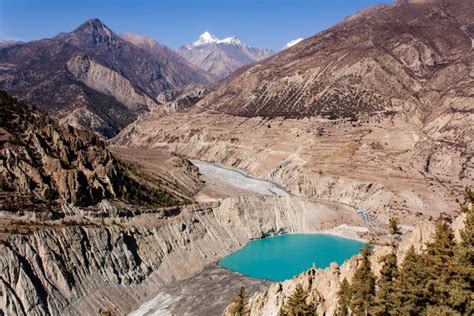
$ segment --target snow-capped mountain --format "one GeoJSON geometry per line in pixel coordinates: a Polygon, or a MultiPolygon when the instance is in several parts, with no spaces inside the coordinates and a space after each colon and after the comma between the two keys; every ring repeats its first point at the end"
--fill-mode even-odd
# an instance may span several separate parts
{"type": "Polygon", "coordinates": [[[222,40],[217,38],[217,37],[206,31],[195,41],[191,44],[184,46],[189,49],[204,45],[213,43],[218,44],[227,44],[239,46],[247,46],[238,39],[237,37],[233,36],[222,39],[222,40]]]}
{"type": "Polygon", "coordinates": [[[224,78],[237,69],[248,64],[264,59],[272,55],[274,52],[268,49],[261,49],[250,47],[234,36],[220,39],[206,31],[193,43],[185,45],[178,50],[178,53],[188,60],[191,63],[215,75],[220,79],[224,78]]]}
{"type": "Polygon", "coordinates": [[[299,38],[292,40],[285,44],[283,48],[281,49],[283,50],[287,49],[295,45],[304,40],[304,38],[299,38]]]}
{"type": "Polygon", "coordinates": [[[195,41],[191,44],[186,46],[190,48],[208,44],[213,43],[215,43],[219,41],[219,39],[213,35],[206,31],[195,41]]]}

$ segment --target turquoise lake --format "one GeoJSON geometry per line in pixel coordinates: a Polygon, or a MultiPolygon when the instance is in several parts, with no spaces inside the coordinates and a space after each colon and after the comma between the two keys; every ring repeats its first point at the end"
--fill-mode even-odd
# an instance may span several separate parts
{"type": "Polygon", "coordinates": [[[319,268],[326,268],[333,262],[341,264],[347,259],[358,253],[364,244],[358,241],[329,235],[319,234],[288,234],[252,241],[240,250],[220,260],[218,264],[227,269],[232,270],[251,277],[276,281],[282,281],[291,278],[312,267],[313,263],[319,268]]]}

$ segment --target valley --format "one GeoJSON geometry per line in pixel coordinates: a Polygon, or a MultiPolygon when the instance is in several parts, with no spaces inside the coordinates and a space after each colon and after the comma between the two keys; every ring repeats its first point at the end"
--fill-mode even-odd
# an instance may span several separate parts
{"type": "Polygon", "coordinates": [[[474,165],[474,8],[470,0],[409,0],[371,6],[312,36],[292,40],[279,51],[251,47],[234,36],[220,39],[206,31],[196,41],[172,49],[141,33],[116,33],[98,18],[89,19],[71,31],[35,41],[0,40],[0,315],[190,315],[275,316],[292,307],[290,298],[300,296],[299,308],[311,310],[307,315],[336,315],[344,308],[350,315],[420,314],[425,315],[470,315],[470,306],[473,259],[472,252],[474,165]],[[304,267],[291,271],[292,277],[250,277],[234,271],[253,271],[251,263],[273,259],[279,261],[257,272],[272,272],[290,256],[304,267]],[[225,269],[220,263],[251,245],[268,246],[274,240],[287,240],[286,248],[256,248],[243,258],[251,268],[241,270],[243,261],[236,260],[225,269]],[[430,291],[410,292],[426,280],[430,291]],[[320,249],[334,256],[326,263],[320,249]],[[322,266],[310,268],[309,262],[323,262],[322,266]],[[342,292],[346,283],[353,297],[342,292]],[[368,245],[358,255],[361,243],[368,245]],[[357,287],[357,279],[368,283],[357,287]]]}

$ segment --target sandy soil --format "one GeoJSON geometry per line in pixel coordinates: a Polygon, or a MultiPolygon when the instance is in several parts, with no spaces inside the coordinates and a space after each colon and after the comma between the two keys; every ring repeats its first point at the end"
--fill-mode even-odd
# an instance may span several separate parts
{"type": "Polygon", "coordinates": [[[151,300],[145,303],[136,310],[129,314],[130,316],[147,315],[155,315],[159,316],[174,315],[220,315],[224,309],[229,303],[237,292],[240,286],[245,286],[250,295],[258,291],[265,290],[271,282],[247,277],[235,272],[224,269],[215,263],[208,266],[200,272],[187,279],[173,283],[165,287],[151,300]]]}
{"type": "Polygon", "coordinates": [[[204,161],[194,160],[190,161],[199,168],[200,178],[206,184],[201,191],[196,194],[195,199],[199,202],[206,202],[232,196],[253,195],[257,194],[285,196],[290,194],[277,184],[270,181],[254,178],[249,176],[240,170],[221,166],[204,161]]]}

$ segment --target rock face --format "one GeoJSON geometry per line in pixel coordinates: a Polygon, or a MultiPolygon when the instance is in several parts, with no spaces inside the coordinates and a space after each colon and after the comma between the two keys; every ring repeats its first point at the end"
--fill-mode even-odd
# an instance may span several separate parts
{"type": "Polygon", "coordinates": [[[120,215],[124,210],[105,202],[91,208],[83,209],[63,207],[63,219],[57,220],[34,221],[34,213],[25,212],[21,220],[5,212],[1,212],[2,243],[0,243],[0,260],[2,299],[0,309],[8,315],[36,315],[51,314],[74,315],[78,313],[95,314],[102,308],[122,315],[137,307],[146,300],[151,299],[160,287],[173,281],[182,279],[200,271],[205,266],[241,247],[250,239],[285,232],[311,232],[324,229],[349,221],[363,225],[362,221],[352,208],[342,205],[314,202],[295,197],[253,197],[225,199],[221,202],[170,209],[155,209],[144,212],[139,209],[131,210],[133,217],[120,215]]]}
{"type": "Polygon", "coordinates": [[[29,101],[56,117],[75,122],[82,127],[97,132],[106,137],[114,136],[118,131],[131,122],[140,114],[159,104],[157,98],[160,93],[171,90],[179,90],[191,84],[208,84],[213,80],[208,74],[186,63],[176,54],[172,55],[168,50],[163,54],[153,54],[132,44],[118,36],[98,19],[93,19],[86,22],[70,33],[62,33],[52,38],[2,48],[0,54],[0,88],[15,96],[29,101]],[[79,117],[84,113],[92,113],[96,118],[92,119],[79,117]]]}
{"type": "Polygon", "coordinates": [[[45,203],[58,200],[81,206],[93,205],[104,199],[116,199],[126,202],[138,204],[174,205],[189,200],[175,185],[164,178],[156,178],[148,180],[134,167],[118,160],[106,149],[104,142],[92,132],[77,130],[69,126],[59,124],[47,116],[1,92],[0,97],[1,118],[0,131],[0,174],[3,208],[8,204],[11,210],[18,207],[8,202],[18,194],[41,200],[45,203]]]}
{"type": "Polygon", "coordinates": [[[426,3],[406,3],[374,7],[350,17],[341,23],[225,80],[211,93],[186,111],[159,118],[145,115],[116,138],[118,144],[131,146],[164,147],[189,157],[218,163],[243,169],[258,177],[271,179],[283,185],[293,193],[311,197],[341,201],[364,208],[381,223],[387,223],[389,215],[395,213],[408,222],[417,221],[423,216],[435,218],[441,211],[450,212],[457,208],[453,202],[464,186],[474,184],[473,141],[474,103],[472,69],[474,58],[472,47],[473,9],[469,1],[430,2],[426,3]]]}
{"type": "Polygon", "coordinates": [[[215,75],[218,79],[222,79],[226,77],[236,70],[244,66],[267,58],[274,53],[268,49],[261,49],[250,47],[235,37],[229,37],[221,40],[206,31],[197,40],[191,44],[186,45],[180,48],[178,52],[191,63],[215,75]]]}

